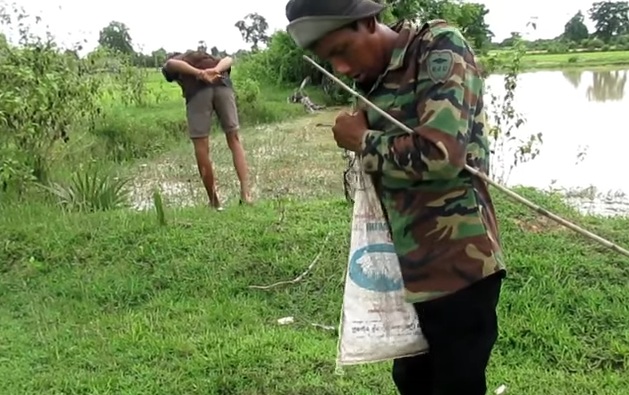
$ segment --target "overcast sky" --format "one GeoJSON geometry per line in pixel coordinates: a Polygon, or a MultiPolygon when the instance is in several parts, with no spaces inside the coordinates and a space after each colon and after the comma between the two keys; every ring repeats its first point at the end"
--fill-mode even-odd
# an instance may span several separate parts
{"type": "MultiPolygon", "coordinates": [[[[17,4],[22,6],[32,13],[39,13],[59,42],[66,45],[86,38],[88,51],[97,45],[98,31],[114,19],[124,23],[129,27],[135,48],[148,53],[161,47],[169,51],[180,51],[196,47],[198,40],[205,40],[210,48],[214,46],[232,52],[242,48],[247,48],[234,24],[248,13],[256,12],[266,18],[272,31],[285,28],[286,23],[284,10],[287,0],[238,0],[193,2],[125,0],[91,1],[86,0],[16,0],[17,4]]],[[[532,18],[537,18],[537,29],[530,38],[551,38],[560,34],[566,21],[580,9],[585,13],[594,1],[588,0],[475,0],[486,5],[490,11],[486,20],[498,39],[507,38],[512,31],[524,31],[526,23],[532,18]]]]}

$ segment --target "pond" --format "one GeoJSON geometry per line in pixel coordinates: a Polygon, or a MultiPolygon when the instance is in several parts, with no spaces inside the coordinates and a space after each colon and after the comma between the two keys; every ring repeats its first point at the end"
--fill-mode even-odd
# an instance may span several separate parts
{"type": "MultiPolygon", "coordinates": [[[[618,136],[625,133],[625,112],[629,113],[629,100],[626,96],[628,69],[607,69],[590,71],[579,70],[557,71],[540,71],[520,74],[516,90],[514,108],[524,116],[526,122],[516,133],[521,136],[542,133],[543,137],[539,155],[534,159],[515,168],[508,179],[507,184],[532,186],[542,189],[559,189],[566,192],[569,201],[573,202],[583,211],[606,215],[629,214],[629,177],[623,173],[621,159],[629,154],[626,150],[629,138],[618,136]]],[[[500,96],[504,91],[504,76],[492,75],[487,80],[487,89],[500,96]]]]}

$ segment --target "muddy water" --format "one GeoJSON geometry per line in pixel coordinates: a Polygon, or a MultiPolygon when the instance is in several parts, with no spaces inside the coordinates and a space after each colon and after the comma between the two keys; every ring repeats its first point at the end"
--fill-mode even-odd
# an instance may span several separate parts
{"type": "MultiPolygon", "coordinates": [[[[516,132],[521,138],[542,132],[543,138],[539,155],[534,159],[515,168],[507,181],[507,185],[525,185],[539,188],[565,191],[569,202],[574,203],[581,211],[605,215],[625,215],[629,213],[629,178],[624,171],[624,161],[629,158],[626,116],[629,111],[629,99],[626,95],[628,70],[622,69],[592,71],[575,70],[565,71],[541,71],[521,74],[516,91],[515,108],[526,117],[526,123],[516,132]]],[[[495,75],[486,80],[489,92],[500,95],[504,92],[503,76],[495,75]]]]}

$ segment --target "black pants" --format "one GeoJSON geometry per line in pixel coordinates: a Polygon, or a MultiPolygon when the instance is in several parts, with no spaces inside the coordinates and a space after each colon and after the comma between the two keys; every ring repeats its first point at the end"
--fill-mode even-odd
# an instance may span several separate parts
{"type": "Polygon", "coordinates": [[[496,314],[496,308],[499,298],[504,273],[502,272],[488,277],[465,289],[447,296],[415,305],[421,327],[430,349],[427,354],[395,360],[393,364],[393,379],[401,395],[485,395],[487,391],[486,376],[486,368],[494,345],[498,335],[498,324],[496,314]]]}

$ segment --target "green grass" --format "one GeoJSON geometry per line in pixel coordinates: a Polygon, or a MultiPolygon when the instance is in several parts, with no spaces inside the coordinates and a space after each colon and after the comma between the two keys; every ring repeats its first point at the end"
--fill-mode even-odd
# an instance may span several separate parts
{"type": "MultiPolygon", "coordinates": [[[[559,54],[535,53],[530,53],[524,56],[522,60],[522,67],[524,71],[561,69],[580,68],[600,68],[621,66],[625,66],[629,65],[629,51],[610,51],[606,52],[578,52],[559,54]]],[[[494,53],[499,55],[506,53],[506,51],[495,51],[494,53]]]]}
{"type": "MultiPolygon", "coordinates": [[[[119,211],[89,215],[65,214],[44,206],[31,205],[3,207],[0,228],[0,374],[4,395],[62,394],[394,394],[387,363],[347,368],[344,376],[334,375],[337,334],[314,327],[310,324],[337,325],[342,294],[343,275],[348,253],[350,208],[337,198],[294,201],[269,200],[252,208],[232,208],[221,214],[201,208],[166,209],[168,226],[159,226],[156,213],[119,211]],[[322,257],[311,274],[301,283],[269,291],[251,290],[249,285],[263,285],[294,278],[303,271],[320,251],[322,257]],[[278,318],[294,315],[294,325],[277,325],[278,318]],[[328,234],[333,242],[323,243],[328,234]]],[[[497,195],[503,239],[510,268],[499,310],[502,330],[488,374],[492,389],[505,383],[513,394],[625,394],[629,384],[629,291],[629,261],[549,223],[497,195]]],[[[628,246],[627,220],[578,219],[597,232],[628,246]]],[[[525,195],[563,213],[568,213],[556,200],[530,191],[525,195]]]]}

